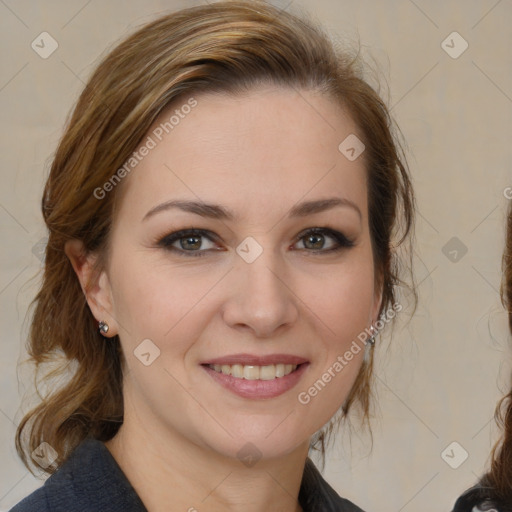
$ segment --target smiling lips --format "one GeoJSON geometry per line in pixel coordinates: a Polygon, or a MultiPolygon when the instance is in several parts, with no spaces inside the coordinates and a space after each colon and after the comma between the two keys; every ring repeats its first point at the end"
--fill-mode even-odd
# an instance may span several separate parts
{"type": "Polygon", "coordinates": [[[270,398],[280,395],[295,386],[309,364],[306,359],[291,355],[277,354],[260,357],[247,354],[239,354],[215,359],[202,364],[202,366],[216,382],[239,396],[246,398],[270,398]]]}

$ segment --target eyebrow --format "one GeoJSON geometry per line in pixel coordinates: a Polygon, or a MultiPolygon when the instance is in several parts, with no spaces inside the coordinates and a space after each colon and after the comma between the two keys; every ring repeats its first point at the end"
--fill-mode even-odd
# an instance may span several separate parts
{"type": "Polygon", "coordinates": [[[147,212],[143,219],[143,221],[160,212],[175,208],[187,212],[210,218],[224,220],[235,220],[235,215],[227,209],[219,205],[218,205],[195,201],[177,200],[172,200],[158,205],[147,212]]]}
{"type": "MultiPolygon", "coordinates": [[[[233,221],[238,218],[232,211],[220,205],[201,202],[197,201],[179,200],[171,200],[156,206],[146,213],[142,220],[144,221],[158,213],[172,209],[178,209],[204,217],[228,221],[233,221]]],[[[326,211],[336,207],[348,207],[354,210],[362,220],[362,214],[360,208],[353,202],[345,198],[332,197],[330,198],[303,202],[293,206],[288,213],[288,217],[304,217],[326,211]]]]}
{"type": "Polygon", "coordinates": [[[344,198],[333,197],[333,198],[324,199],[304,202],[296,205],[289,211],[289,217],[303,217],[325,211],[337,207],[348,207],[356,211],[360,219],[362,219],[362,214],[360,208],[353,202],[344,198]]]}

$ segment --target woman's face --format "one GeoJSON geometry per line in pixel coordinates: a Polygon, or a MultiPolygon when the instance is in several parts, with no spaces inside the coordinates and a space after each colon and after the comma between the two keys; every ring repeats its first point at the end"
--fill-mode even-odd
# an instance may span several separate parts
{"type": "Polygon", "coordinates": [[[351,119],[333,102],[320,94],[283,88],[265,87],[241,96],[202,94],[187,98],[160,117],[148,134],[155,143],[122,183],[122,195],[114,219],[109,260],[100,282],[99,301],[103,303],[112,332],[119,334],[126,361],[124,389],[126,410],[137,411],[129,421],[136,421],[150,435],[170,435],[230,457],[257,449],[263,457],[280,456],[302,445],[333,416],[347,397],[362,363],[364,345],[356,337],[376,319],[379,308],[368,223],[366,174],[362,155],[354,160],[352,151],[339,144],[358,130],[351,119]],[[180,114],[167,135],[159,123],[168,121],[177,108],[180,114]],[[187,102],[194,107],[181,109],[187,102]]]}

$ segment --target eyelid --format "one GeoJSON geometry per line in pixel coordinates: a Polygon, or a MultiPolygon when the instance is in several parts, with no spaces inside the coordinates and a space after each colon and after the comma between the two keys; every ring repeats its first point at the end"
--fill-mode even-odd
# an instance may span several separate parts
{"type": "Polygon", "coordinates": [[[335,229],[325,226],[323,227],[318,227],[308,228],[302,231],[297,235],[294,245],[302,239],[309,234],[319,234],[331,237],[337,242],[338,246],[330,249],[322,250],[324,249],[314,250],[307,250],[307,252],[312,253],[327,253],[333,251],[340,250],[344,248],[350,248],[355,245],[355,241],[347,236],[343,233],[335,229]]]}
{"type": "MultiPolygon", "coordinates": [[[[221,238],[213,232],[206,229],[196,228],[185,228],[170,233],[159,239],[157,243],[158,246],[183,256],[198,257],[203,256],[212,251],[222,251],[222,248],[213,249],[193,250],[189,251],[172,246],[175,242],[188,236],[194,236],[206,238],[216,245],[221,238]]],[[[307,253],[319,255],[325,253],[329,253],[339,251],[353,247],[355,245],[354,241],[338,230],[325,226],[323,227],[312,227],[304,229],[295,237],[292,247],[309,234],[318,234],[332,238],[335,242],[337,246],[327,249],[296,249],[307,253]]]]}
{"type": "Polygon", "coordinates": [[[206,238],[213,243],[218,243],[219,237],[214,233],[206,229],[194,228],[184,228],[170,233],[157,240],[156,245],[165,249],[181,255],[196,257],[215,250],[223,250],[221,249],[212,249],[193,251],[187,251],[172,246],[172,244],[179,240],[188,236],[194,236],[206,238]]]}

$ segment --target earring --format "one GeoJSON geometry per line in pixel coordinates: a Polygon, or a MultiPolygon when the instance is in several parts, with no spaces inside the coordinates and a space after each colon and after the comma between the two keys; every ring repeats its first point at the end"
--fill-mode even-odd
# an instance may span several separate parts
{"type": "Polygon", "coordinates": [[[375,343],[376,331],[373,325],[370,326],[370,330],[371,334],[369,339],[368,337],[367,343],[373,346],[375,343]]]}
{"type": "Polygon", "coordinates": [[[108,323],[104,321],[100,321],[98,325],[98,330],[101,335],[105,335],[108,333],[109,329],[108,323]]]}
{"type": "Polygon", "coordinates": [[[365,345],[364,360],[367,364],[368,360],[369,362],[371,350],[374,346],[375,345],[375,341],[376,331],[373,325],[371,325],[369,331],[370,329],[370,337],[366,340],[365,345]]]}

